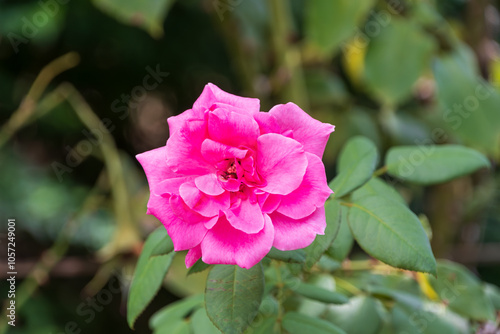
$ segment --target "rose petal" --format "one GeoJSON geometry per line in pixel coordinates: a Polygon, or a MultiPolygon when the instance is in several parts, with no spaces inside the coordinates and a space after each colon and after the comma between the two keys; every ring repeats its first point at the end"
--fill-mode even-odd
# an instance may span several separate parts
{"type": "Polygon", "coordinates": [[[218,215],[220,210],[225,210],[229,208],[230,202],[230,194],[225,192],[218,196],[209,196],[203,193],[195,186],[194,182],[186,182],[179,187],[180,196],[186,205],[192,210],[205,217],[212,217],[218,215]]]}
{"type": "Polygon", "coordinates": [[[224,144],[235,147],[253,147],[260,132],[257,122],[250,116],[239,114],[223,109],[217,109],[209,114],[208,121],[208,133],[211,139],[224,144]]]}
{"type": "Polygon", "coordinates": [[[241,183],[239,180],[230,178],[226,180],[221,180],[221,186],[226,190],[230,192],[236,192],[240,190],[241,183]]]}
{"type": "Polygon", "coordinates": [[[150,208],[151,213],[162,222],[173,242],[175,252],[192,248],[199,244],[203,239],[208,230],[204,225],[204,221],[193,221],[187,222],[182,220],[173,212],[172,207],[171,198],[177,195],[155,196],[155,201],[157,201],[156,205],[150,208]]]}
{"type": "Polygon", "coordinates": [[[167,143],[167,163],[171,170],[179,174],[192,175],[203,175],[210,172],[210,166],[204,159],[201,154],[201,147],[202,143],[207,137],[206,122],[202,120],[193,120],[185,123],[176,133],[172,134],[167,143]]]}
{"type": "Polygon", "coordinates": [[[308,216],[314,212],[317,207],[323,206],[325,202],[332,193],[331,189],[328,187],[326,177],[324,165],[319,157],[310,153],[306,153],[308,160],[308,164],[304,178],[300,186],[290,194],[282,197],[281,202],[277,210],[278,212],[294,219],[299,219],[308,216]]]}
{"type": "Polygon", "coordinates": [[[197,188],[204,193],[208,195],[215,196],[222,194],[225,190],[222,187],[219,182],[216,174],[215,173],[211,173],[196,178],[194,181],[197,188]]]}
{"type": "Polygon", "coordinates": [[[226,92],[222,90],[212,83],[208,83],[204,88],[199,98],[195,102],[193,106],[193,110],[200,111],[204,111],[210,108],[213,104],[218,102],[226,104],[240,108],[246,110],[250,113],[257,112],[260,110],[260,103],[259,99],[253,98],[247,98],[234,95],[226,92]]]}
{"type": "Polygon", "coordinates": [[[166,147],[162,147],[155,149],[136,155],[137,160],[139,161],[143,168],[145,172],[148,181],[150,192],[150,198],[148,202],[147,209],[147,214],[151,214],[149,207],[151,206],[151,199],[154,193],[161,194],[162,192],[160,184],[170,179],[175,178],[178,176],[176,173],[172,172],[166,164],[166,147]]]}
{"type": "Polygon", "coordinates": [[[314,240],[317,234],[323,234],[326,227],[326,220],[324,207],[315,209],[317,210],[308,217],[296,220],[293,219],[276,212],[269,215],[273,223],[275,231],[275,237],[273,245],[276,248],[283,251],[300,249],[309,246],[314,240]]]}
{"type": "Polygon", "coordinates": [[[147,214],[151,214],[150,208],[156,205],[162,205],[157,203],[157,197],[161,197],[162,195],[169,194],[179,194],[179,188],[183,183],[188,182],[193,177],[176,177],[178,178],[173,178],[165,180],[156,185],[155,187],[150,189],[150,196],[149,200],[147,204],[147,214]]]}
{"type": "Polygon", "coordinates": [[[262,230],[264,226],[264,218],[260,207],[257,202],[252,202],[248,199],[243,199],[236,205],[224,211],[227,219],[234,228],[249,234],[253,234],[258,232],[262,230]]]}
{"type": "Polygon", "coordinates": [[[276,133],[280,134],[281,132],[281,128],[278,122],[274,116],[267,112],[260,112],[253,115],[254,118],[258,124],[260,129],[260,134],[272,133],[276,133]]]}
{"type": "Polygon", "coordinates": [[[182,128],[185,123],[191,120],[203,120],[204,116],[203,112],[196,112],[191,109],[189,109],[178,115],[174,116],[172,116],[167,119],[169,127],[169,131],[170,135],[172,135],[177,132],[182,128]]]}
{"type": "Polygon", "coordinates": [[[167,155],[167,151],[165,146],[136,155],[136,158],[144,169],[149,185],[150,189],[153,189],[156,185],[164,180],[178,176],[166,165],[167,155]]]}
{"type": "Polygon", "coordinates": [[[269,195],[261,206],[261,209],[263,213],[271,213],[275,211],[279,206],[281,202],[283,196],[279,195],[269,194],[269,195]]]}
{"type": "Polygon", "coordinates": [[[189,268],[195,264],[201,257],[201,249],[200,245],[190,249],[187,254],[185,258],[185,263],[187,268],[189,268]]]}
{"type": "Polygon", "coordinates": [[[220,143],[210,139],[205,139],[201,146],[201,154],[206,161],[212,164],[215,164],[223,160],[228,159],[235,159],[233,158],[241,159],[245,158],[248,151],[249,150],[241,149],[220,143]]]}
{"type": "Polygon", "coordinates": [[[305,173],[307,165],[307,158],[301,144],[295,140],[283,136],[278,134],[266,134],[258,137],[257,165],[258,173],[263,177],[267,184],[259,189],[274,194],[287,195],[297,188],[301,183],[305,173]]]}
{"type": "Polygon", "coordinates": [[[156,185],[154,192],[154,193],[158,195],[171,194],[179,194],[179,189],[181,185],[192,180],[194,178],[189,176],[184,176],[186,177],[177,177],[165,180],[156,185]]]}
{"type": "Polygon", "coordinates": [[[259,233],[253,234],[247,234],[232,227],[225,217],[222,215],[217,223],[207,234],[201,243],[202,255],[203,261],[208,264],[222,264],[237,265],[243,268],[250,268],[259,262],[271,249],[274,237],[274,229],[269,217],[265,216],[265,222],[264,227],[259,233]]]}
{"type": "Polygon", "coordinates": [[[335,127],[330,124],[323,123],[313,118],[306,113],[299,107],[293,103],[276,105],[268,112],[276,118],[281,127],[282,131],[291,130],[293,131],[293,138],[303,144],[306,151],[316,155],[321,158],[327,143],[330,134],[334,131],[335,127]]]}

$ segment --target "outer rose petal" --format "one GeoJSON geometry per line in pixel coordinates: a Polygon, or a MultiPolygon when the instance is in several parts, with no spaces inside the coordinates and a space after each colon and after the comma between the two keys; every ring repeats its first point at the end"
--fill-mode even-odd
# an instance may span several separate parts
{"type": "Polygon", "coordinates": [[[315,155],[310,153],[306,153],[308,160],[308,164],[304,178],[300,186],[290,194],[282,197],[281,202],[277,210],[280,213],[294,219],[299,219],[310,215],[319,207],[323,206],[325,202],[332,193],[331,189],[328,187],[326,177],[324,166],[320,158],[315,155]]]}
{"type": "Polygon", "coordinates": [[[258,263],[270,250],[272,246],[274,238],[274,228],[268,216],[266,214],[264,228],[259,233],[253,234],[247,234],[232,227],[225,217],[221,217],[217,223],[207,234],[201,243],[202,257],[203,261],[208,264],[227,264],[232,265],[236,264],[241,267],[247,269],[258,263]]]}
{"type": "Polygon", "coordinates": [[[309,246],[314,240],[317,234],[323,234],[326,227],[326,222],[324,206],[323,207],[317,208],[315,212],[308,217],[297,220],[290,218],[279,213],[275,212],[270,215],[275,231],[275,237],[273,246],[278,249],[284,251],[300,249],[309,246]]]}
{"type": "Polygon", "coordinates": [[[221,109],[217,109],[209,114],[208,123],[208,131],[210,138],[218,142],[226,144],[230,146],[237,147],[245,146],[246,147],[251,147],[255,145],[255,142],[260,133],[259,127],[256,121],[250,116],[240,114],[221,109]]]}
{"type": "Polygon", "coordinates": [[[150,207],[152,206],[153,194],[158,194],[160,195],[167,192],[162,184],[164,182],[168,182],[177,178],[178,175],[171,171],[169,167],[166,164],[166,147],[161,147],[156,149],[155,149],[136,155],[137,160],[140,162],[145,172],[148,182],[150,190],[150,198],[147,207],[147,214],[151,214],[150,207]]]}
{"type": "Polygon", "coordinates": [[[189,109],[178,115],[169,117],[167,121],[168,121],[169,129],[170,136],[171,136],[182,128],[184,124],[190,120],[194,120],[197,119],[199,120],[204,118],[204,116],[203,112],[196,112],[191,109],[189,109]]]}
{"type": "Polygon", "coordinates": [[[179,194],[179,189],[181,185],[185,183],[191,181],[192,177],[187,176],[185,177],[177,177],[168,179],[163,181],[156,185],[154,192],[154,194],[160,195],[169,194],[179,194]]]}
{"type": "Polygon", "coordinates": [[[146,213],[151,214],[151,208],[157,205],[162,205],[157,203],[157,199],[155,195],[159,196],[169,194],[167,195],[175,194],[179,194],[179,187],[184,183],[189,181],[193,177],[178,177],[174,178],[167,179],[155,185],[155,187],[150,189],[150,198],[147,204],[148,209],[146,213]]]}
{"type": "Polygon", "coordinates": [[[166,147],[167,149],[167,164],[171,169],[173,171],[181,175],[202,175],[210,172],[210,168],[208,164],[203,158],[201,154],[201,146],[207,135],[205,120],[190,120],[182,125],[182,127],[168,139],[166,147]]]}
{"type": "Polygon", "coordinates": [[[260,112],[253,115],[254,118],[259,125],[261,136],[262,134],[271,133],[281,133],[281,128],[278,122],[274,116],[267,112],[260,112]]]}
{"type": "Polygon", "coordinates": [[[166,147],[162,147],[147,151],[140,154],[136,155],[137,160],[139,161],[143,168],[145,172],[149,185],[150,189],[153,190],[157,184],[168,178],[178,177],[178,175],[171,170],[166,164],[167,156],[167,151],[166,147]]]}
{"type": "Polygon", "coordinates": [[[200,245],[190,249],[187,254],[185,258],[185,263],[187,268],[189,268],[195,264],[201,257],[201,249],[200,245]]]}
{"type": "Polygon", "coordinates": [[[193,106],[193,110],[198,111],[204,111],[210,108],[214,103],[219,102],[237,107],[246,110],[250,113],[257,112],[260,110],[260,103],[259,99],[253,98],[247,98],[234,95],[226,92],[222,90],[212,83],[208,83],[204,88],[199,98],[195,102],[193,106]]]}
{"type": "Polygon", "coordinates": [[[305,173],[307,165],[307,158],[301,144],[295,140],[283,136],[278,134],[266,134],[258,137],[257,169],[259,173],[267,183],[264,187],[260,187],[261,190],[274,194],[287,195],[296,189],[301,183],[305,173]]]}
{"type": "Polygon", "coordinates": [[[313,118],[306,113],[299,107],[293,103],[288,103],[274,106],[269,112],[277,119],[283,132],[289,129],[293,131],[293,138],[303,144],[306,151],[314,154],[321,158],[328,140],[330,133],[334,131],[335,127],[329,124],[323,123],[313,118]]]}
{"type": "MultiPolygon", "coordinates": [[[[181,196],[175,195],[171,195],[169,201],[171,207],[171,211],[180,219],[187,223],[187,224],[195,222],[201,222],[210,226],[213,219],[211,217],[207,217],[203,216],[189,207],[184,201],[181,196]]],[[[215,221],[217,221],[217,214],[215,217],[215,221]]]]}
{"type": "Polygon", "coordinates": [[[170,200],[170,195],[162,196],[154,195],[156,205],[150,208],[151,213],[162,222],[173,242],[175,251],[186,250],[194,247],[202,241],[208,230],[205,227],[203,221],[191,222],[186,222],[177,217],[171,209],[170,200]]]}

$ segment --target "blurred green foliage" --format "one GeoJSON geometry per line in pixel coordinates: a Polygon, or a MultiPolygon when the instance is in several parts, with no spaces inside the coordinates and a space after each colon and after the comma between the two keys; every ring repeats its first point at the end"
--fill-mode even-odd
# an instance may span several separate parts
{"type": "MultiPolygon", "coordinates": [[[[37,106],[50,105],[48,96],[66,82],[73,85],[100,120],[110,120],[109,130],[118,149],[130,203],[124,212],[117,212],[112,180],[114,174],[102,156],[102,141],[94,144],[84,131],[89,129],[68,101],[55,104],[36,119],[22,124],[0,151],[1,192],[0,209],[2,222],[11,217],[17,218],[17,262],[27,265],[19,277],[33,277],[39,289],[18,313],[20,324],[11,333],[64,333],[66,322],[75,320],[83,332],[127,332],[124,297],[117,297],[87,324],[77,311],[79,304],[100,291],[113,276],[125,277],[120,284],[125,297],[142,241],[159,223],[144,214],[148,194],[145,180],[132,155],[162,145],[168,137],[166,118],[189,108],[208,81],[230,92],[261,98],[263,111],[275,104],[294,101],[315,118],[337,125],[323,158],[330,179],[343,168],[338,154],[346,141],[358,134],[370,138],[382,154],[399,145],[460,144],[479,150],[488,157],[493,167],[442,185],[425,187],[400,184],[391,175],[373,179],[351,195],[353,201],[369,194],[383,194],[409,206],[427,220],[433,228],[432,245],[435,256],[461,262],[486,281],[500,286],[499,170],[500,150],[500,73],[498,1],[430,0],[289,1],[271,0],[167,0],[135,1],[95,0],[91,2],[70,0],[14,1],[0,2],[0,119],[4,134],[15,111],[28,108],[23,104],[36,77],[47,64],[67,52],[77,51],[81,64],[52,79],[37,106]],[[28,270],[54,241],[64,239],[68,222],[76,218],[78,224],[68,239],[69,249],[63,254],[94,265],[92,270],[54,270],[54,277],[28,270]],[[156,87],[138,96],[149,68],[169,73],[156,87]],[[89,142],[92,152],[70,167],[67,159],[83,140],[89,142]],[[124,217],[136,225],[124,230],[118,217],[124,217]],[[53,168],[57,162],[71,169],[61,175],[53,168]]],[[[332,273],[345,289],[362,290],[371,296],[356,296],[346,305],[328,305],[290,295],[291,309],[328,320],[349,333],[405,331],[410,333],[425,332],[422,320],[438,317],[439,332],[479,332],[478,325],[467,320],[492,318],[486,298],[490,298],[498,311],[498,290],[491,285],[485,286],[463,267],[440,261],[438,268],[447,278],[460,277],[468,288],[444,313],[436,311],[441,304],[430,298],[420,280],[399,272],[389,276],[376,270],[342,271],[339,263],[347,257],[355,260],[366,256],[354,242],[350,229],[341,223],[337,239],[315,266],[332,273]],[[470,303],[479,293],[481,302],[472,308],[470,303]],[[390,303],[390,315],[383,307],[390,303]]],[[[186,278],[180,254],[173,261],[163,289],[135,325],[138,333],[148,332],[148,316],[172,300],[203,291],[206,271],[186,278]]],[[[312,275],[307,280],[311,284],[335,291],[335,282],[312,275]]],[[[263,312],[262,333],[269,333],[278,314],[263,312]]],[[[439,293],[445,283],[430,279],[431,286],[439,293]]],[[[288,317],[284,325],[296,328],[299,318],[288,317]]],[[[202,323],[208,319],[196,310],[192,318],[202,323]]],[[[275,274],[265,271],[266,280],[272,283],[275,274]]],[[[302,319],[301,326],[320,326],[302,319]]],[[[0,292],[3,296],[8,286],[2,282],[0,292]]],[[[189,306],[180,319],[198,306],[189,306]]],[[[178,330],[189,328],[183,322],[178,330]]]]}

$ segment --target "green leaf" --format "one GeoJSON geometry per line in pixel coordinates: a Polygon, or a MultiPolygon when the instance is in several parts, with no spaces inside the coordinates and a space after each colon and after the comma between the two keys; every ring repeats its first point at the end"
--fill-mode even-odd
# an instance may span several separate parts
{"type": "Polygon", "coordinates": [[[154,247],[168,236],[165,228],[162,226],[152,232],[145,242],[144,246],[136,266],[133,280],[131,284],[127,306],[127,318],[129,326],[132,328],[137,318],[149,304],[160,288],[164,278],[172,262],[173,257],[175,253],[171,253],[167,255],[162,255],[151,258],[151,254],[154,247]]]}
{"type": "Polygon", "coordinates": [[[338,74],[335,74],[325,68],[313,68],[311,69],[305,69],[304,75],[305,83],[311,104],[315,106],[322,105],[345,105],[349,100],[350,96],[345,86],[345,84],[338,74]]]}
{"type": "Polygon", "coordinates": [[[485,284],[484,288],[485,294],[486,294],[497,311],[500,310],[500,290],[498,287],[491,284],[485,284]]]}
{"type": "Polygon", "coordinates": [[[194,313],[191,319],[191,326],[193,334],[219,334],[221,333],[214,325],[210,320],[207,315],[205,308],[200,308],[194,313]]]}
{"type": "Polygon", "coordinates": [[[341,218],[339,231],[337,236],[331,246],[328,248],[327,253],[329,255],[334,259],[341,262],[347,257],[351,250],[354,242],[354,239],[350,230],[347,219],[349,208],[342,208],[341,218]]]}
{"type": "Polygon", "coordinates": [[[460,44],[458,48],[452,53],[445,54],[435,60],[433,68],[437,89],[437,98],[440,106],[438,110],[442,119],[444,128],[470,146],[493,155],[500,155],[500,146],[492,144],[498,141],[500,130],[500,120],[498,116],[498,107],[500,103],[500,95],[498,91],[478,74],[476,58],[472,50],[464,44],[460,44]]]}
{"type": "Polygon", "coordinates": [[[383,104],[394,106],[411,96],[413,86],[416,81],[430,64],[432,53],[435,48],[435,44],[432,38],[424,33],[416,24],[408,20],[404,20],[393,17],[389,24],[381,30],[379,34],[370,43],[366,54],[365,63],[364,77],[368,90],[383,104]]]}
{"type": "Polygon", "coordinates": [[[321,52],[324,57],[331,57],[342,42],[355,34],[357,25],[367,16],[368,12],[374,4],[373,0],[352,1],[346,0],[339,0],[335,1],[325,0],[306,1],[305,35],[307,39],[314,48],[321,52]]]}
{"type": "Polygon", "coordinates": [[[348,221],[355,239],[368,254],[392,266],[404,269],[436,274],[436,263],[426,234],[417,216],[404,205],[382,197],[373,196],[362,198],[355,202],[349,210],[348,221]]]}
{"type": "MultiPolygon", "coordinates": [[[[300,313],[312,317],[320,317],[325,311],[328,305],[323,302],[321,302],[308,298],[301,298],[296,300],[299,302],[298,307],[294,310],[300,313]]],[[[312,274],[307,280],[307,284],[315,286],[319,288],[324,289],[328,291],[336,291],[336,284],[335,280],[333,276],[329,274],[312,274]]],[[[294,277],[296,278],[291,278],[285,281],[285,284],[293,290],[301,283],[301,279],[294,277]]]]}
{"type": "MultiPolygon", "coordinates": [[[[403,309],[396,304],[391,311],[391,315],[393,327],[396,332],[399,333],[418,334],[422,332],[417,330],[416,326],[415,321],[410,321],[409,317],[403,309]]],[[[448,331],[444,333],[449,333],[448,331]]]]}
{"type": "Polygon", "coordinates": [[[338,174],[328,186],[335,192],[333,197],[339,198],[347,194],[360,187],[371,179],[376,166],[378,162],[378,156],[377,149],[373,142],[365,137],[357,136],[347,142],[340,153],[338,167],[338,174]]]}
{"type": "Polygon", "coordinates": [[[481,168],[489,167],[490,163],[486,157],[477,151],[460,145],[432,145],[428,146],[404,146],[394,147],[390,149],[386,157],[385,163],[389,174],[400,179],[410,182],[423,185],[427,185],[445,182],[458,177],[469,174],[481,168]]]}
{"type": "Polygon", "coordinates": [[[327,224],[324,235],[317,235],[313,243],[304,249],[306,253],[306,258],[305,267],[309,269],[319,260],[324,253],[330,246],[336,237],[340,226],[341,211],[340,202],[333,200],[328,200],[325,204],[326,224],[327,224]]]}
{"type": "Polygon", "coordinates": [[[304,263],[306,260],[306,253],[304,250],[298,249],[300,250],[286,251],[281,251],[273,247],[272,247],[270,251],[266,256],[272,259],[290,263],[304,263]]]}
{"type": "Polygon", "coordinates": [[[194,274],[195,273],[199,273],[209,268],[210,268],[211,265],[203,262],[202,259],[199,259],[189,270],[187,274],[188,275],[194,274]]]}
{"type": "Polygon", "coordinates": [[[349,303],[341,305],[329,305],[325,314],[325,319],[342,329],[347,333],[352,334],[376,334],[381,325],[381,320],[377,310],[377,302],[374,298],[362,296],[358,296],[350,299],[349,303]]]}
{"type": "Polygon", "coordinates": [[[92,0],[95,6],[107,14],[113,17],[120,22],[129,25],[140,27],[148,32],[153,38],[160,38],[163,34],[163,23],[168,11],[174,2],[176,0],[132,1],[107,0],[92,0]]]}
{"type": "Polygon", "coordinates": [[[434,303],[425,303],[426,305],[421,308],[408,307],[408,306],[397,302],[391,310],[392,325],[396,333],[421,334],[439,334],[443,333],[450,334],[465,334],[471,332],[468,326],[468,321],[451,312],[442,305],[434,303]]]}
{"type": "Polygon", "coordinates": [[[378,177],[373,177],[370,181],[365,184],[360,188],[354,191],[351,195],[351,200],[355,201],[361,198],[369,196],[378,196],[393,200],[402,204],[406,205],[406,202],[399,192],[378,177]]]}
{"type": "Polygon", "coordinates": [[[167,326],[158,328],[153,331],[153,334],[162,334],[166,333],[171,334],[190,334],[191,332],[190,326],[188,322],[184,320],[179,320],[177,321],[172,323],[167,326]]]}
{"type": "Polygon", "coordinates": [[[282,324],[283,328],[291,334],[302,334],[306,333],[323,334],[346,334],[344,331],[337,327],[324,320],[318,318],[314,318],[300,313],[294,312],[290,312],[284,315],[282,324]]]}
{"type": "Polygon", "coordinates": [[[458,315],[441,303],[429,302],[416,295],[411,295],[389,288],[385,290],[396,302],[391,313],[393,326],[397,333],[434,334],[448,333],[453,334],[463,334],[470,333],[469,321],[458,315]]]}
{"type": "Polygon", "coordinates": [[[259,307],[263,297],[264,287],[264,275],[262,266],[260,263],[249,269],[243,269],[238,266],[218,265],[214,266],[208,275],[205,298],[207,313],[212,322],[225,334],[234,334],[241,333],[250,325],[257,314],[259,307]]]}
{"type": "Polygon", "coordinates": [[[481,282],[469,271],[464,266],[448,261],[439,261],[437,269],[438,278],[429,278],[430,283],[436,291],[441,300],[448,304],[450,309],[468,318],[481,321],[495,319],[495,309],[491,301],[485,293],[481,282]]]}
{"type": "Polygon", "coordinates": [[[157,312],[150,318],[149,325],[152,329],[157,330],[171,326],[184,320],[184,319],[193,309],[198,308],[203,306],[203,301],[204,297],[203,294],[198,294],[181,300],[170,304],[161,309],[157,312]]]}
{"type": "Polygon", "coordinates": [[[262,319],[257,323],[254,322],[245,333],[248,334],[277,334],[281,333],[281,332],[278,327],[279,327],[278,318],[276,315],[272,315],[274,316],[267,317],[263,319],[262,319]]]}
{"type": "Polygon", "coordinates": [[[364,159],[367,156],[371,157],[368,159],[375,164],[378,162],[378,156],[377,149],[374,143],[369,139],[365,137],[361,136],[355,136],[346,143],[339,156],[339,160],[338,165],[339,172],[342,172],[351,168],[360,160],[364,159]]]}
{"type": "Polygon", "coordinates": [[[157,256],[160,255],[166,255],[170,253],[174,250],[174,246],[172,241],[168,234],[167,234],[165,238],[159,241],[154,247],[151,252],[151,257],[157,256]]]}
{"type": "Polygon", "coordinates": [[[297,285],[294,284],[294,292],[295,292],[305,297],[319,301],[324,303],[339,304],[343,304],[348,302],[350,300],[346,296],[340,293],[328,290],[311,284],[305,283],[301,283],[297,285]]]}
{"type": "MultiPolygon", "coordinates": [[[[341,269],[342,265],[342,263],[341,262],[334,259],[327,255],[323,255],[317,263],[318,267],[324,272],[329,272],[331,273],[339,269],[341,269]]],[[[328,254],[328,249],[327,252],[328,254]]]]}

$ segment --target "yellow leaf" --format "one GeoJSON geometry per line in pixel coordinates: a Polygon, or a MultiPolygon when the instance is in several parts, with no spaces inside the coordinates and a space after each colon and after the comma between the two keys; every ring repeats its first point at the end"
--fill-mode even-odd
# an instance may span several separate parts
{"type": "Polygon", "coordinates": [[[353,84],[359,87],[361,83],[364,67],[365,58],[367,47],[367,43],[360,42],[359,38],[355,38],[350,41],[344,45],[343,49],[342,62],[344,68],[348,76],[353,84]]]}
{"type": "Polygon", "coordinates": [[[435,301],[439,300],[438,294],[436,292],[430,284],[428,278],[427,279],[428,274],[420,273],[422,272],[417,272],[416,275],[416,279],[422,292],[431,300],[435,301]]]}

